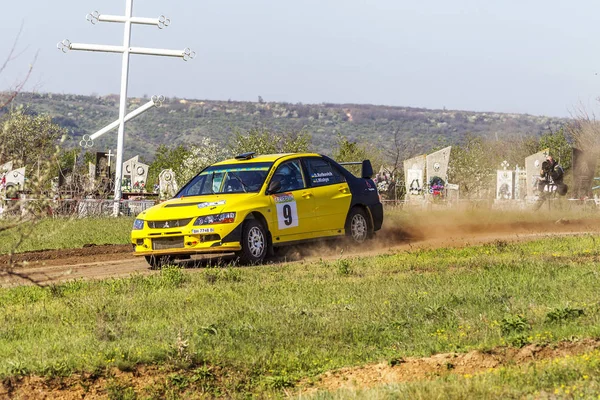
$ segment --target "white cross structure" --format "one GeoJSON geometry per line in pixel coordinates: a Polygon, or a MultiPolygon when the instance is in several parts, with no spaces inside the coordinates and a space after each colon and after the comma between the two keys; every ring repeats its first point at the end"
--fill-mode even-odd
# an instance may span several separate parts
{"type": "Polygon", "coordinates": [[[114,157],[114,153],[113,155],[110,148],[107,154],[106,152],[105,155],[107,156],[108,160],[108,166],[110,167],[111,162],[111,158],[114,157]]]}
{"type": "Polygon", "coordinates": [[[129,54],[136,54],[178,57],[186,61],[195,57],[195,52],[188,48],[181,50],[176,50],[130,47],[131,37],[131,24],[153,25],[161,29],[170,25],[171,20],[162,15],[157,18],[132,17],[133,0],[126,0],[126,16],[105,15],[95,11],[87,15],[86,19],[94,25],[99,22],[112,22],[124,24],[124,37],[123,46],[73,43],[66,39],[57,44],[58,49],[65,53],[71,50],[102,52],[123,53],[120,97],[119,118],[104,128],[90,136],[85,135],[80,144],[83,148],[92,147],[94,139],[118,126],[118,140],[117,145],[114,201],[114,215],[117,216],[119,211],[119,202],[123,196],[121,190],[124,132],[125,122],[134,118],[154,106],[158,106],[164,101],[164,96],[153,96],[151,101],[126,115],[126,110],[129,64],[129,54]]]}

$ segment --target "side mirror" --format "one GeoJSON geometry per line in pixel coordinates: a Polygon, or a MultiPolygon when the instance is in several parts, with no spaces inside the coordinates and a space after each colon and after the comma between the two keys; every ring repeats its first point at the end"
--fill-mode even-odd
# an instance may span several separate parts
{"type": "Polygon", "coordinates": [[[361,174],[362,178],[367,179],[371,179],[373,175],[373,169],[370,160],[363,160],[362,165],[362,169],[361,174]]]}
{"type": "Polygon", "coordinates": [[[269,195],[278,191],[281,189],[281,181],[280,181],[277,179],[271,181],[268,188],[266,192],[267,195],[269,195]]]}

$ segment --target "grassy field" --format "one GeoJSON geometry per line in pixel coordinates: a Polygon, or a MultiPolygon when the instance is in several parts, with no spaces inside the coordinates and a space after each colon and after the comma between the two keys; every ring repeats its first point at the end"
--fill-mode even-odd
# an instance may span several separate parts
{"type": "Polygon", "coordinates": [[[20,252],[53,249],[78,248],[88,244],[102,245],[107,244],[129,244],[129,237],[134,217],[107,218],[101,218],[48,218],[32,223],[26,223],[15,228],[0,232],[0,254],[5,254],[11,251],[20,252]]]}
{"type": "MultiPolygon", "coordinates": [[[[211,268],[199,270],[163,269],[159,274],[93,282],[77,281],[49,287],[22,287],[0,290],[0,379],[32,374],[52,379],[80,373],[107,378],[106,391],[113,398],[186,398],[202,394],[232,397],[283,395],[293,392],[298,382],[315,379],[320,373],[338,368],[450,352],[465,352],[475,349],[486,350],[503,346],[521,347],[529,343],[548,345],[585,338],[600,338],[600,284],[598,236],[587,235],[516,243],[497,241],[476,247],[389,252],[373,257],[359,257],[244,268],[211,268]],[[129,371],[142,368],[159,368],[166,376],[160,385],[130,386],[114,378],[114,370],[129,371]]],[[[371,398],[492,397],[555,396],[571,397],[572,392],[599,395],[600,359],[597,352],[583,356],[522,368],[508,367],[470,377],[455,376],[353,392],[316,393],[321,398],[371,398]]]]}

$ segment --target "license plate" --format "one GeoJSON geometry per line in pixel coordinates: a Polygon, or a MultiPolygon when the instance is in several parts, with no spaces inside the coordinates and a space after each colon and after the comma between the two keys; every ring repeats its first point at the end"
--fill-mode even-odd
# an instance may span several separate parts
{"type": "Polygon", "coordinates": [[[152,239],[153,250],[161,250],[165,249],[184,248],[184,239],[182,235],[178,237],[174,237],[160,238],[152,239]]]}
{"type": "Polygon", "coordinates": [[[194,234],[213,233],[214,232],[214,228],[200,228],[198,229],[193,229],[192,232],[194,234]]]}

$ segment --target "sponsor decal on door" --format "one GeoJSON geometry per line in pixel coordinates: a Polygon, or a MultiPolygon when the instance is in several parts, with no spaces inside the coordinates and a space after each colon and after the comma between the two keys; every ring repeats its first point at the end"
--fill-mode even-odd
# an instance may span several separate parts
{"type": "Polygon", "coordinates": [[[276,210],[278,223],[278,229],[282,230],[298,226],[299,224],[297,209],[297,204],[294,197],[292,193],[284,193],[280,194],[272,195],[276,206],[276,210]]]}

